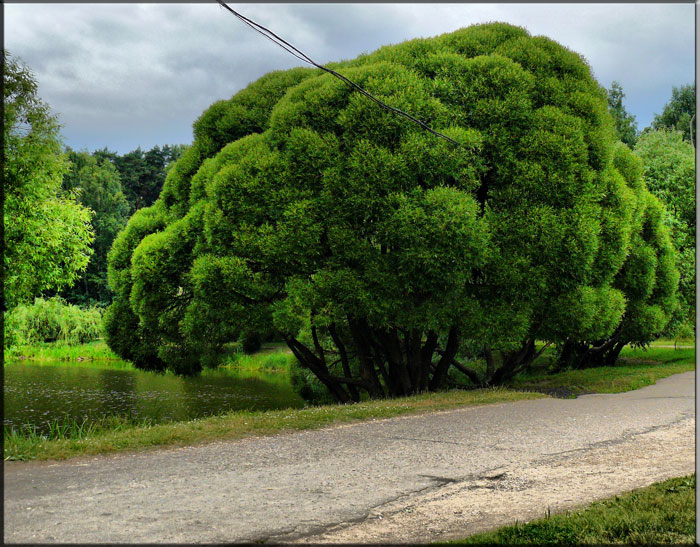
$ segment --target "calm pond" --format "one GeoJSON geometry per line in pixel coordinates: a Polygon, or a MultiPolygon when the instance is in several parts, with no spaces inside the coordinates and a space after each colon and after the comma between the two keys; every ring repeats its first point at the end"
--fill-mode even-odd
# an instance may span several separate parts
{"type": "Polygon", "coordinates": [[[120,370],[98,366],[42,364],[30,364],[26,361],[7,360],[4,367],[4,426],[17,428],[25,425],[36,426],[39,432],[46,432],[47,424],[56,420],[75,419],[80,423],[96,421],[109,416],[119,416],[137,420],[148,419],[156,423],[185,420],[237,410],[265,410],[304,406],[304,401],[293,391],[287,374],[263,373],[255,377],[231,371],[209,371],[197,378],[183,378],[170,374],[161,374],[132,369],[120,370]]]}

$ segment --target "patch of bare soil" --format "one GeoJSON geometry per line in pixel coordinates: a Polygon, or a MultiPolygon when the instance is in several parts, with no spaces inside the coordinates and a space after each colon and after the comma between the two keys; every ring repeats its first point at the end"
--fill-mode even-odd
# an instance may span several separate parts
{"type": "Polygon", "coordinates": [[[295,543],[423,543],[456,539],[519,521],[523,522],[586,505],[594,501],[673,477],[692,473],[695,469],[695,419],[689,418],[666,427],[627,437],[618,442],[595,445],[580,450],[550,454],[523,467],[504,467],[480,476],[469,477],[458,482],[447,482],[440,487],[414,496],[409,496],[374,509],[366,518],[358,522],[337,525],[319,534],[296,539],[295,543]]]}

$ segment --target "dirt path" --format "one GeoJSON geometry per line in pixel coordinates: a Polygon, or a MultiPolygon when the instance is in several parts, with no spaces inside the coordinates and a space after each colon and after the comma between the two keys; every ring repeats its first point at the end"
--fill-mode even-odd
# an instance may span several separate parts
{"type": "Polygon", "coordinates": [[[632,436],[619,443],[603,443],[587,450],[568,452],[545,457],[524,466],[503,466],[478,475],[447,484],[441,489],[399,500],[375,509],[361,522],[338,525],[321,534],[306,536],[296,541],[306,543],[422,543],[451,540],[506,525],[544,517],[548,512],[552,514],[576,508],[597,500],[673,477],[695,472],[694,451],[695,420],[687,419],[670,428],[663,428],[632,436]]]}
{"type": "Polygon", "coordinates": [[[7,462],[4,471],[4,538],[6,542],[42,543],[51,542],[225,543],[236,542],[421,542],[458,537],[505,523],[542,516],[549,506],[554,511],[583,504],[615,493],[694,471],[695,406],[694,372],[663,379],[657,385],[624,394],[583,396],[573,400],[544,399],[463,409],[414,417],[404,417],[271,437],[56,463],[7,462]]]}

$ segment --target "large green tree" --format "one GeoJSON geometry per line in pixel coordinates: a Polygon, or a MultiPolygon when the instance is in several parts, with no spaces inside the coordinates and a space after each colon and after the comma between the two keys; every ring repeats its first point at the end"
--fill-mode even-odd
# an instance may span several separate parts
{"type": "Polygon", "coordinates": [[[663,129],[679,131],[681,132],[685,141],[689,142],[695,146],[696,142],[696,136],[695,129],[697,121],[695,117],[696,111],[696,87],[694,83],[678,87],[672,87],[672,96],[670,100],[665,106],[661,114],[657,114],[653,119],[651,127],[654,129],[663,129]]]}
{"type": "Polygon", "coordinates": [[[4,287],[4,310],[30,300],[45,290],[58,289],[72,284],[86,267],[90,258],[93,233],[90,223],[91,211],[77,203],[73,196],[64,194],[61,189],[62,177],[69,171],[69,162],[62,150],[58,121],[49,108],[37,95],[37,83],[31,69],[3,50],[4,113],[3,121],[4,259],[3,267],[4,287]]]}
{"type": "Polygon", "coordinates": [[[71,166],[63,179],[63,191],[76,194],[80,203],[93,211],[92,223],[95,233],[95,239],[92,244],[93,253],[87,268],[70,288],[66,289],[62,294],[72,302],[82,304],[107,304],[112,300],[107,284],[107,254],[116,236],[126,223],[129,216],[129,205],[122,191],[119,174],[113,164],[105,159],[101,160],[85,151],[79,152],[68,150],[68,156],[71,166]]]}
{"type": "Polygon", "coordinates": [[[631,148],[633,148],[637,139],[638,129],[635,116],[630,114],[626,109],[623,103],[625,95],[621,86],[618,81],[613,81],[610,90],[608,90],[608,106],[613,118],[617,135],[620,140],[631,148]]]}
{"type": "Polygon", "coordinates": [[[213,104],[194,124],[195,142],[169,172],[160,196],[152,207],[139,210],[116,240],[109,258],[109,278],[116,295],[106,320],[109,345],[138,366],[194,373],[215,360],[218,350],[245,330],[274,328],[299,360],[340,401],[358,400],[363,391],[373,397],[400,395],[444,387],[451,367],[462,371],[475,383],[500,383],[528,366],[537,356],[535,340],[560,343],[572,335],[593,339],[611,336],[625,312],[626,297],[616,282],[631,248],[635,188],[644,183],[624,170],[625,155],[616,161],[618,146],[605,92],[581,57],[545,37],[531,37],[524,29],[505,24],[477,25],[435,38],[409,41],[332,66],[382,100],[411,113],[458,142],[456,146],[385,110],[330,75],[306,68],[268,74],[230,99],[213,104]],[[486,375],[476,373],[459,358],[485,356],[486,375]]]}

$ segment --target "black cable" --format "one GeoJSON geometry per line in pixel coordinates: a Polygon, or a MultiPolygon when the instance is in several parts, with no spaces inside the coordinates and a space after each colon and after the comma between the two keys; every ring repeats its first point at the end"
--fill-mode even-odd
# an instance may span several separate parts
{"type": "Polygon", "coordinates": [[[399,109],[386,104],[372,95],[360,86],[335,71],[317,63],[305,54],[287,42],[265,27],[249,19],[231,8],[222,0],[217,0],[218,3],[251,28],[268,39],[284,49],[298,59],[331,74],[379,105],[386,110],[402,116],[418,124],[425,130],[456,145],[460,143],[449,137],[431,128],[425,123],[411,115],[399,109]]]}

